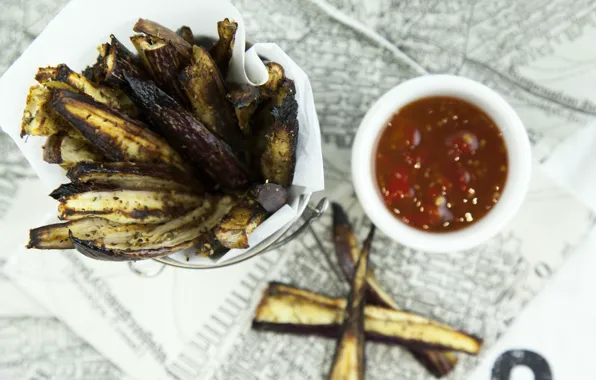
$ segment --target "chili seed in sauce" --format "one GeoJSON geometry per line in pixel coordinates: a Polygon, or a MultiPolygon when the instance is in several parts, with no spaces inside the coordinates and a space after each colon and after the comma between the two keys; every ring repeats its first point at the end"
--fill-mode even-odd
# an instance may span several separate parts
{"type": "Polygon", "coordinates": [[[400,220],[417,229],[432,232],[447,232],[461,229],[482,219],[498,201],[505,185],[508,169],[508,155],[501,132],[490,117],[477,107],[463,100],[449,97],[429,97],[418,100],[403,107],[389,120],[380,138],[375,157],[375,167],[377,184],[387,208],[400,220]]]}

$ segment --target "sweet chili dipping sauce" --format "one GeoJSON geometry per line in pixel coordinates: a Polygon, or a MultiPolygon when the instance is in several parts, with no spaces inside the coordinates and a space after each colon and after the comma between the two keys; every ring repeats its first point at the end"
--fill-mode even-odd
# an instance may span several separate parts
{"type": "Polygon", "coordinates": [[[483,218],[498,201],[505,185],[508,168],[508,158],[505,143],[498,127],[482,110],[464,100],[448,97],[429,97],[420,99],[401,108],[387,124],[380,138],[376,152],[375,167],[377,182],[386,206],[398,219],[415,228],[432,232],[446,232],[461,229],[483,218]]]}

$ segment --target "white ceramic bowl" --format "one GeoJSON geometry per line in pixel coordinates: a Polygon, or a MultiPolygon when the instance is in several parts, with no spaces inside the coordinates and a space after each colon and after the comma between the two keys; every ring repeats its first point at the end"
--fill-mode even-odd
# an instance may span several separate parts
{"type": "Polygon", "coordinates": [[[369,110],[362,121],[356,135],[352,150],[352,178],[356,193],[364,210],[374,224],[387,235],[399,243],[414,249],[436,253],[445,253],[473,248],[485,242],[495,235],[509,222],[519,209],[527,192],[531,173],[531,149],[526,131],[520,119],[514,110],[499,94],[482,84],[462,77],[447,75],[429,75],[407,81],[395,87],[382,96],[369,110]],[[488,214],[478,221],[463,229],[457,231],[441,233],[426,232],[411,227],[400,221],[386,208],[376,181],[374,167],[374,158],[379,138],[391,116],[402,107],[418,99],[430,96],[446,96],[455,97],[472,103],[489,115],[502,132],[508,153],[509,169],[504,190],[499,201],[488,214]]]}

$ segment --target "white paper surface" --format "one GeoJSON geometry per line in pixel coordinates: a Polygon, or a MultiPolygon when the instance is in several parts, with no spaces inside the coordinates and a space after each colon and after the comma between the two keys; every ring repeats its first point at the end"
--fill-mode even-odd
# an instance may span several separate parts
{"type": "MultiPolygon", "coordinates": [[[[138,17],[153,19],[174,29],[184,24],[190,26],[195,35],[217,37],[217,22],[227,17],[236,21],[238,25],[229,76],[240,82],[263,83],[266,79],[266,70],[258,55],[282,64],[287,76],[295,81],[296,90],[299,107],[298,113],[299,129],[297,153],[297,164],[289,204],[293,213],[285,211],[270,216],[271,222],[258,227],[255,236],[265,239],[296,219],[304,210],[305,205],[297,202],[298,196],[322,190],[324,186],[320,131],[310,84],[307,76],[276,44],[255,44],[245,59],[245,29],[244,22],[238,10],[226,1],[215,3],[208,1],[185,2],[183,6],[172,7],[170,12],[163,12],[163,4],[159,2],[133,1],[123,2],[111,0],[102,2],[102,6],[93,9],[94,17],[80,17],[89,11],[86,1],[73,1],[56,17],[15,63],[11,66],[0,80],[0,125],[13,139],[44,183],[48,192],[62,183],[68,183],[64,170],[58,166],[45,163],[42,158],[42,148],[45,138],[32,136],[25,140],[19,137],[22,112],[29,87],[35,83],[34,76],[39,67],[64,63],[77,72],[95,61],[96,54],[95,47],[108,39],[109,34],[113,33],[123,43],[134,50],[128,38],[133,33],[132,26],[138,17]],[[246,76],[247,71],[250,75],[252,82],[246,76]]],[[[211,259],[193,256],[192,261],[199,263],[212,263],[211,259]]],[[[237,251],[231,250],[221,260],[240,255],[237,251]]],[[[261,241],[253,237],[253,246],[261,241]]]]}
{"type": "Polygon", "coordinates": [[[576,196],[592,209],[596,211],[596,123],[577,132],[562,142],[543,165],[544,169],[554,178],[567,187],[576,196]]]}

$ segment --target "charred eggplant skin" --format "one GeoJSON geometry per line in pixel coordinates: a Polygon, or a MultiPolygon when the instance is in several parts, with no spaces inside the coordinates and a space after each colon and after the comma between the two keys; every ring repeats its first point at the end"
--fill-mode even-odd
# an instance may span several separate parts
{"type": "Polygon", "coordinates": [[[204,171],[217,182],[229,189],[236,189],[244,187],[248,184],[249,178],[246,170],[238,158],[233,152],[230,146],[221,140],[174,100],[159,88],[151,81],[140,81],[134,78],[128,78],[129,84],[133,92],[133,99],[146,113],[151,122],[168,140],[174,146],[193,163],[195,167],[204,171]]]}

